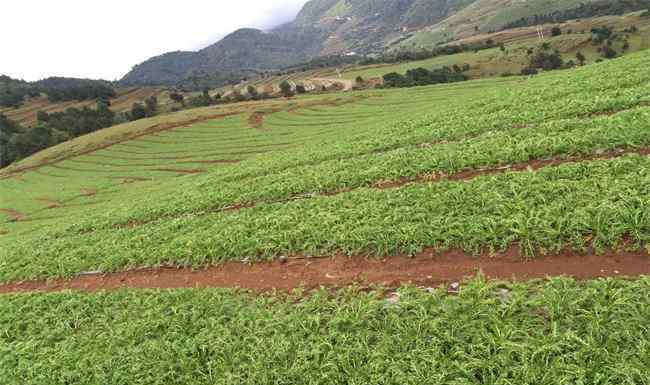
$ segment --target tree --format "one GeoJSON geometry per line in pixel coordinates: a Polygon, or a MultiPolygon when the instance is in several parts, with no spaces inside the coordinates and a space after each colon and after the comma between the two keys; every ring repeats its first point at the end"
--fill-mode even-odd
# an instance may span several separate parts
{"type": "Polygon", "coordinates": [[[579,52],[576,53],[576,58],[582,67],[585,64],[586,60],[586,58],[583,53],[579,51],[579,52]]]}
{"type": "Polygon", "coordinates": [[[363,77],[359,76],[357,76],[355,80],[356,83],[360,85],[364,83],[364,81],[363,77]]]}
{"type": "Polygon", "coordinates": [[[158,109],[158,101],[156,96],[153,95],[151,96],[145,100],[145,104],[146,116],[150,117],[155,115],[158,109]]]}
{"type": "Polygon", "coordinates": [[[251,99],[255,100],[259,100],[259,94],[256,87],[252,86],[253,85],[248,85],[247,88],[247,92],[251,99]]]}
{"type": "Polygon", "coordinates": [[[537,75],[538,73],[537,69],[532,67],[526,67],[520,71],[521,75],[529,76],[532,75],[537,75]]]}
{"type": "Polygon", "coordinates": [[[181,93],[175,92],[173,92],[169,94],[170,98],[173,102],[180,103],[184,105],[184,97],[181,93]]]}
{"type": "Polygon", "coordinates": [[[551,34],[553,37],[560,36],[562,33],[561,27],[555,26],[551,29],[551,34]]]}
{"type": "Polygon", "coordinates": [[[616,57],[617,56],[617,52],[612,48],[611,47],[606,45],[607,46],[603,46],[601,50],[601,53],[604,58],[611,59],[616,57]]]}
{"type": "Polygon", "coordinates": [[[134,103],[132,106],[130,114],[130,120],[133,121],[141,119],[146,117],[146,110],[144,106],[142,104],[138,103],[134,103]]]}
{"type": "Polygon", "coordinates": [[[297,85],[295,90],[297,94],[304,94],[306,93],[306,89],[304,85],[303,84],[299,84],[297,85]]]}
{"type": "Polygon", "coordinates": [[[290,97],[294,95],[292,88],[289,82],[285,80],[279,84],[279,85],[282,95],[286,97],[290,97]]]}
{"type": "Polygon", "coordinates": [[[51,119],[50,118],[49,114],[45,111],[38,111],[37,114],[37,120],[40,122],[47,122],[51,119]]]}

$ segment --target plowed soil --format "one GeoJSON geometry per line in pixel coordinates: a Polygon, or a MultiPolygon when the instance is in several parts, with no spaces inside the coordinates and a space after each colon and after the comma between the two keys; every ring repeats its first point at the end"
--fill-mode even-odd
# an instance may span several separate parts
{"type": "Polygon", "coordinates": [[[118,273],[104,274],[91,272],[68,280],[34,281],[19,282],[0,285],[0,293],[31,292],[56,292],[66,290],[88,291],[111,290],[123,288],[153,288],[160,289],[217,287],[222,288],[240,288],[258,291],[289,290],[296,288],[339,287],[355,284],[365,286],[376,284],[394,287],[404,283],[409,283],[431,287],[476,276],[480,272],[488,279],[521,281],[552,276],[569,276],[581,280],[602,277],[637,277],[650,274],[650,259],[645,251],[633,252],[609,252],[604,255],[581,255],[571,252],[565,252],[556,256],[524,260],[519,256],[516,247],[507,252],[494,256],[473,257],[457,250],[437,254],[432,250],[428,250],[415,257],[396,256],[379,259],[361,257],[301,258],[290,258],[284,262],[275,262],[250,264],[232,262],[195,271],[183,268],[144,269],[118,273]]]}

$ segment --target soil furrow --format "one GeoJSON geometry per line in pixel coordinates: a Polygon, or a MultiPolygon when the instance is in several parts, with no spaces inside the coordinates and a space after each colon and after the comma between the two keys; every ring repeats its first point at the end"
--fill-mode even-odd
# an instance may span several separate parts
{"type": "Polygon", "coordinates": [[[206,288],[206,287],[251,289],[256,291],[289,290],[297,288],[340,287],[355,284],[363,286],[380,285],[395,287],[405,283],[431,287],[447,282],[456,282],[476,276],[479,272],[489,279],[520,281],[557,276],[568,276],[582,280],[603,277],[638,277],[650,274],[650,259],[646,252],[608,252],[604,255],[582,255],[567,251],[555,256],[524,260],[519,257],[517,247],[502,254],[490,256],[472,257],[461,251],[453,250],[438,254],[431,250],[427,250],[416,257],[396,256],[380,259],[340,256],[324,258],[297,257],[282,261],[250,264],[231,262],[198,270],[169,267],[136,270],[118,273],[87,272],[70,279],[13,282],[0,285],[0,293],[35,292],[58,292],[66,290],[85,291],[115,290],[124,288],[147,289],[206,288]]]}
{"type": "MultiPolygon", "coordinates": [[[[625,155],[634,153],[644,156],[650,155],[650,146],[640,148],[624,148],[596,154],[569,157],[558,159],[530,160],[532,161],[488,168],[467,170],[448,175],[440,173],[426,174],[411,178],[404,178],[397,180],[380,181],[370,186],[365,186],[328,191],[295,195],[286,198],[253,202],[241,202],[224,207],[201,211],[193,214],[199,215],[214,214],[221,212],[230,212],[253,208],[262,204],[277,204],[321,197],[331,197],[365,188],[372,188],[382,190],[401,188],[408,184],[425,183],[432,183],[446,181],[469,181],[477,177],[495,175],[510,172],[535,171],[544,168],[585,161],[616,159],[625,155]]],[[[118,228],[143,226],[156,220],[150,221],[137,221],[115,226],[118,228]]],[[[160,217],[155,220],[181,217],[188,213],[176,213],[171,215],[160,217]]]]}

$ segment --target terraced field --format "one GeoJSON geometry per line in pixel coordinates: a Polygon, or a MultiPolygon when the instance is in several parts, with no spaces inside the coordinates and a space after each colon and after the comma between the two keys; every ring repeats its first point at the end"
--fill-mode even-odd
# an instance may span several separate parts
{"type": "Polygon", "coordinates": [[[0,376],[10,384],[69,383],[233,384],[237,383],[378,384],[555,384],[559,383],[648,384],[650,361],[648,352],[650,196],[650,54],[646,51],[611,61],[535,77],[482,80],[448,85],[315,96],[196,109],[109,128],[52,148],[0,171],[0,207],[5,218],[0,225],[0,326],[0,376]],[[569,278],[521,283],[511,282],[566,274],[582,279],[609,277],[581,283],[569,278]],[[299,289],[292,294],[272,293],[259,295],[215,287],[239,287],[264,291],[299,289]],[[341,291],[306,291],[319,286],[351,286],[341,291]],[[47,295],[22,291],[56,291],[47,295]],[[93,292],[57,292],[68,289],[93,292]]]}
{"type": "MultiPolygon", "coordinates": [[[[101,141],[96,151],[85,150],[53,161],[37,162],[31,158],[2,172],[2,209],[8,217],[3,226],[0,278],[7,280],[71,275],[86,270],[116,271],[129,267],[166,264],[197,265],[229,260],[264,260],[282,255],[385,254],[416,254],[428,247],[444,249],[461,248],[471,253],[503,251],[518,243],[526,256],[556,252],[568,247],[577,249],[618,247],[624,239],[637,247],[647,240],[647,193],[643,171],[647,165],[648,127],[648,75],[644,69],[647,53],[632,58],[532,79],[491,80],[441,87],[362,93],[330,99],[306,98],[296,102],[275,102],[216,111],[192,124],[184,122],[151,127],[135,137],[110,145],[101,141]],[[604,205],[623,190],[629,190],[626,203],[604,205]],[[621,223],[615,231],[599,219],[604,215],[621,223]],[[483,175],[510,169],[510,173],[494,176],[483,175]],[[606,186],[594,185],[596,180],[612,181],[606,186]],[[535,172],[518,172],[527,168],[542,168],[535,172]],[[534,195],[526,186],[536,185],[534,195]]],[[[78,142],[93,142],[92,135],[51,150],[66,153],[78,142]]]]}
{"type": "MultiPolygon", "coordinates": [[[[452,44],[469,44],[492,39],[496,44],[503,43],[508,51],[502,52],[497,48],[475,52],[468,52],[424,60],[401,63],[354,67],[350,68],[343,72],[343,78],[354,79],[358,76],[367,79],[379,77],[391,72],[404,73],[408,70],[420,67],[429,68],[468,64],[473,68],[467,74],[473,78],[482,78],[508,73],[518,73],[528,65],[527,49],[538,47],[540,43],[537,33],[537,26],[513,29],[495,33],[478,35],[459,40],[452,44]]],[[[622,31],[633,25],[638,28],[639,32],[627,34],[630,46],[627,52],[634,52],[650,48],[650,18],[642,18],[636,13],[623,16],[612,16],[583,20],[570,21],[559,25],[564,32],[561,36],[551,37],[551,30],[556,24],[541,25],[541,28],[550,47],[558,50],[566,61],[571,60],[576,61],[575,55],[579,50],[587,58],[586,63],[592,63],[601,57],[598,48],[589,42],[591,28],[607,26],[625,35],[622,31]]],[[[619,41],[613,47],[619,54],[624,52],[621,48],[623,43],[619,41]]]]}

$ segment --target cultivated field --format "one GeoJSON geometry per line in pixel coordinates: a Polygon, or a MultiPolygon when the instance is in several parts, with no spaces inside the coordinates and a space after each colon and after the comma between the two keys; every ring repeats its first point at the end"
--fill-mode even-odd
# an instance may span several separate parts
{"type": "Polygon", "coordinates": [[[264,260],[283,255],[372,255],[417,254],[430,247],[442,250],[460,248],[470,253],[495,253],[517,245],[523,257],[558,252],[566,248],[604,250],[625,244],[638,250],[647,239],[647,149],[650,139],[648,128],[648,53],[573,70],[550,73],[533,79],[511,78],[405,90],[361,92],[342,96],[317,97],[191,111],[104,130],[55,147],[4,170],[0,186],[4,213],[0,274],[2,280],[66,276],[89,270],[114,271],[130,267],[175,264],[195,266],[229,260],[264,260]],[[622,193],[627,197],[623,202],[614,198],[622,193]]]}
{"type": "Polygon", "coordinates": [[[0,297],[0,379],[9,384],[426,384],[648,384],[650,373],[649,288],[650,190],[650,50],[605,62],[530,78],[514,77],[405,89],[352,92],[218,106],[163,115],[102,130],[43,151],[0,172],[0,297]],[[565,274],[582,279],[561,278],[530,280],[565,274]],[[321,286],[347,288],[339,290],[310,290],[321,286]]]}

